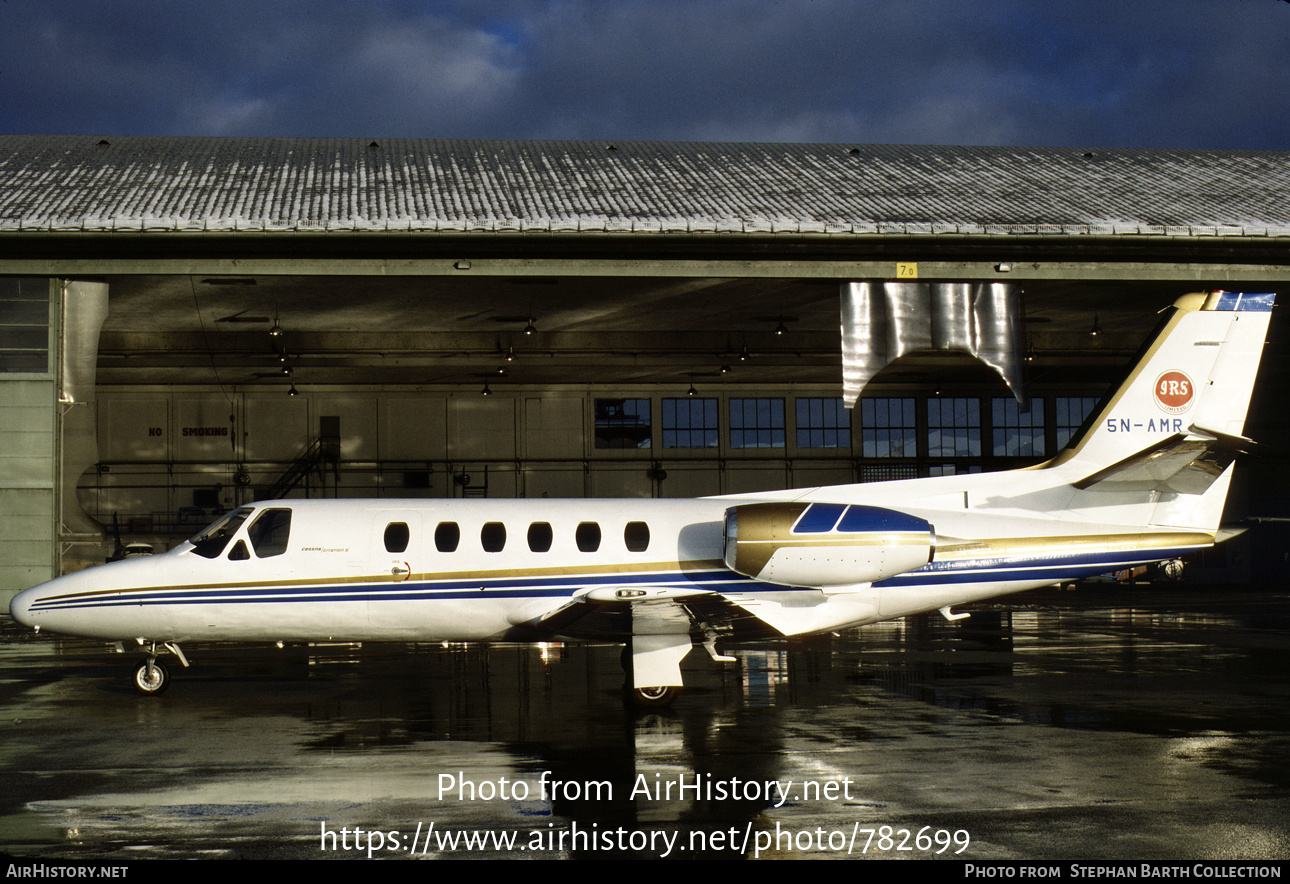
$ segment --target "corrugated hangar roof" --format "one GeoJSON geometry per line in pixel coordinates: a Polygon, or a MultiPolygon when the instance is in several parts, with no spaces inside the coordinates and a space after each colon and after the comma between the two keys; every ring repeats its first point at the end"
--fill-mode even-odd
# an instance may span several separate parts
{"type": "Polygon", "coordinates": [[[871,235],[1269,237],[1290,237],[1290,152],[720,143],[473,141],[464,140],[123,137],[0,135],[0,232],[161,231],[345,231],[616,233],[714,233],[736,235],[871,235]]]}

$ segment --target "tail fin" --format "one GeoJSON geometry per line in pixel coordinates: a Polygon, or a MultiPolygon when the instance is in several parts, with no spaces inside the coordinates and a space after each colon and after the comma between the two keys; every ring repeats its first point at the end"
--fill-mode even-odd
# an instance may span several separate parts
{"type": "Polygon", "coordinates": [[[1236,454],[1254,445],[1241,437],[1274,302],[1274,294],[1216,293],[1186,295],[1175,303],[1127,378],[1056,462],[1086,466],[1090,472],[1072,484],[1087,493],[1151,491],[1160,493],[1151,523],[1216,531],[1231,475],[1228,467],[1236,454]]]}

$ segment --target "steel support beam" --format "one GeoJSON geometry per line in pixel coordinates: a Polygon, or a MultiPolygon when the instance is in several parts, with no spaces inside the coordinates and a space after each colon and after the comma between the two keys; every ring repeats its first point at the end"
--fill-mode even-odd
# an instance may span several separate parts
{"type": "Polygon", "coordinates": [[[1287,263],[1065,262],[956,261],[919,261],[912,254],[910,261],[764,260],[700,260],[489,258],[432,259],[202,258],[0,259],[0,275],[43,276],[78,278],[119,275],[155,275],[257,277],[271,276],[470,277],[607,277],[802,279],[857,279],[997,281],[1062,280],[1089,282],[1193,282],[1213,284],[1231,281],[1272,283],[1290,281],[1290,253],[1287,249],[1287,263]]]}

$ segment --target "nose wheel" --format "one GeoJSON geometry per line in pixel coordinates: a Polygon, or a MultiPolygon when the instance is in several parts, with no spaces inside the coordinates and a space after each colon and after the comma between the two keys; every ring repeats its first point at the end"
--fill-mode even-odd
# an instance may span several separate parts
{"type": "Polygon", "coordinates": [[[141,693],[147,695],[156,695],[165,691],[170,682],[170,677],[166,666],[154,657],[149,657],[142,661],[135,670],[134,680],[137,690],[141,693]]]}
{"type": "Polygon", "coordinates": [[[669,705],[679,697],[682,691],[681,686],[646,686],[632,689],[632,702],[638,707],[650,708],[665,707],[669,705]]]}

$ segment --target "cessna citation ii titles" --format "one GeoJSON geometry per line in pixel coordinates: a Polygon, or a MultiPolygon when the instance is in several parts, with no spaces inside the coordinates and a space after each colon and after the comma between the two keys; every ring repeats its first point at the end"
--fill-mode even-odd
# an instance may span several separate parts
{"type": "Polygon", "coordinates": [[[1274,301],[1272,294],[1211,293],[1182,296],[1169,311],[1128,376],[1054,460],[1004,473],[958,475],[687,500],[274,500],[241,507],[165,554],[124,560],[69,574],[17,594],[9,610],[20,624],[56,633],[140,644],[147,654],[134,675],[139,691],[158,694],[170,679],[157,654],[172,651],[186,667],[181,643],[219,641],[598,641],[626,643],[633,696],[642,704],[669,703],[682,687],[680,662],[696,643],[720,660],[715,643],[822,633],[935,610],[952,619],[954,605],[1173,558],[1207,548],[1217,541],[1235,455],[1252,444],[1241,435],[1274,301]]]}

